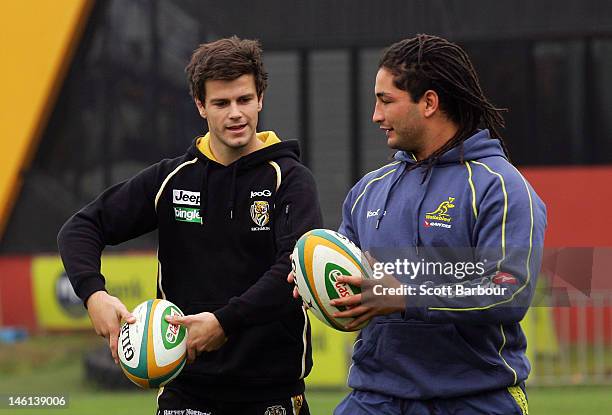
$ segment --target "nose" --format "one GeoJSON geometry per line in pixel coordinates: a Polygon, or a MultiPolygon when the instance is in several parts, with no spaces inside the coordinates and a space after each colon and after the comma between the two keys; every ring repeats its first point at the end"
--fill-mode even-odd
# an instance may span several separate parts
{"type": "Polygon", "coordinates": [[[236,119],[241,118],[242,114],[237,103],[236,102],[232,102],[230,105],[230,110],[229,117],[232,119],[236,119]]]}
{"type": "Polygon", "coordinates": [[[376,100],[374,111],[372,117],[372,121],[379,124],[383,122],[384,118],[382,110],[379,102],[377,101],[376,100]]]}

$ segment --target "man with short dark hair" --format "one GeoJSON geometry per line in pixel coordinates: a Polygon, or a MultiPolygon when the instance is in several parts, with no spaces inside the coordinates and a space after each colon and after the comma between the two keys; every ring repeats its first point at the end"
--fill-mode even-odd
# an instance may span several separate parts
{"type": "MultiPolygon", "coordinates": [[[[493,106],[483,94],[475,71],[466,53],[457,45],[436,36],[420,35],[392,44],[384,53],[379,65],[375,86],[376,101],[373,120],[385,132],[388,146],[397,150],[393,162],[365,175],[350,191],[344,203],[343,218],[339,231],[379,261],[394,265],[406,259],[421,272],[410,273],[400,267],[393,275],[408,291],[399,301],[367,302],[376,295],[370,292],[332,301],[332,305],[349,307],[334,316],[354,318],[351,328],[371,319],[355,343],[348,383],[354,389],[336,409],[336,415],[387,414],[527,414],[527,402],[523,384],[531,368],[525,354],[526,340],[519,324],[530,304],[541,260],[546,216],[544,205],[535,192],[509,160],[500,132],[503,125],[501,110],[493,106]]],[[[338,281],[361,285],[359,277],[339,277],[338,281]]]]}
{"type": "Polygon", "coordinates": [[[289,254],[298,238],[307,231],[321,226],[321,217],[315,184],[311,172],[299,162],[298,141],[282,141],[271,131],[257,133],[258,114],[262,108],[267,79],[258,42],[231,37],[202,45],[195,51],[186,69],[190,90],[200,115],[207,121],[209,133],[196,139],[184,156],[160,161],[128,180],[110,188],[68,220],[60,232],[58,242],[64,265],[77,294],[85,303],[96,332],[108,338],[113,357],[117,361],[117,337],[121,318],[131,323],[134,319],[120,300],[105,292],[105,281],[100,271],[100,255],[105,246],[120,243],[156,229],[159,235],[157,296],[171,301],[186,313],[185,317],[168,318],[169,322],[188,327],[187,353],[189,362],[178,377],[161,389],[158,398],[158,414],[182,413],[203,414],[308,414],[303,381],[312,366],[309,323],[302,305],[289,297],[290,288],[284,280],[290,268],[289,254]]]}

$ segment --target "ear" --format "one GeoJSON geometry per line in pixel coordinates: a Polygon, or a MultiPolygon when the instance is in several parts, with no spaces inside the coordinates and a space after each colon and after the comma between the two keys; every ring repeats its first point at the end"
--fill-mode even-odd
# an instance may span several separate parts
{"type": "Polygon", "coordinates": [[[264,94],[262,93],[260,97],[258,99],[258,112],[260,112],[262,110],[263,106],[263,102],[264,94]]]}
{"type": "Polygon", "coordinates": [[[423,115],[426,118],[433,116],[437,111],[439,107],[439,97],[437,93],[433,90],[427,90],[423,95],[421,99],[423,115]]]}
{"type": "Polygon", "coordinates": [[[205,107],[202,103],[197,97],[195,100],[194,99],[197,108],[202,118],[206,119],[206,111],[205,107]]]}

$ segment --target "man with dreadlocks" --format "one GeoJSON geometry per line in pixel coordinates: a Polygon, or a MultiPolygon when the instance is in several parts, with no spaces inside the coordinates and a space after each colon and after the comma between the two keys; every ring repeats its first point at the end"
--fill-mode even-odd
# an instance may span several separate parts
{"type": "MultiPolygon", "coordinates": [[[[483,94],[475,71],[467,55],[459,46],[439,37],[419,35],[391,45],[382,55],[375,83],[376,102],[373,119],[385,132],[388,146],[397,150],[393,162],[366,175],[350,190],[343,207],[343,220],[339,231],[379,261],[387,264],[407,259],[425,264],[422,254],[426,252],[439,263],[451,264],[451,274],[424,275],[422,271],[409,276],[399,267],[395,268],[395,277],[413,292],[401,298],[399,305],[387,299],[378,308],[367,301],[368,292],[332,301],[331,305],[348,307],[335,317],[354,317],[349,329],[371,319],[355,343],[348,383],[354,389],[336,409],[335,414],[526,414],[528,410],[524,386],[531,367],[525,355],[526,339],[519,324],[530,304],[541,259],[546,217],[545,206],[532,188],[508,159],[508,153],[500,134],[504,124],[500,109],[492,105],[483,94]],[[467,248],[474,272],[469,274],[462,248],[467,248]]],[[[361,285],[359,277],[338,277],[339,282],[361,285]]]]}

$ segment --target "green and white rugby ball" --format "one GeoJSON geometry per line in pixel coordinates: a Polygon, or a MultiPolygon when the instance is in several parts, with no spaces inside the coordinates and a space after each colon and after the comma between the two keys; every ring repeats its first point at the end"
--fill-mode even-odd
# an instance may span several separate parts
{"type": "Polygon", "coordinates": [[[132,312],[136,319],[134,324],[123,323],[118,340],[118,353],[122,370],[131,381],[142,388],[157,388],[166,384],[179,374],[186,361],[186,350],[187,330],[184,326],[169,324],[165,319],[166,315],[176,315],[183,316],[182,311],[174,304],[166,300],[154,299],[139,304],[132,312]]]}
{"type": "MultiPolygon", "coordinates": [[[[337,277],[341,275],[353,275],[368,279],[372,278],[372,270],[367,260],[359,248],[346,237],[334,231],[323,229],[315,229],[304,234],[297,242],[292,255],[292,267],[295,277],[295,282],[301,297],[312,313],[322,322],[335,329],[342,331],[348,331],[344,326],[350,322],[353,318],[337,318],[332,316],[335,311],[344,311],[344,307],[334,307],[329,305],[330,300],[361,293],[360,288],[346,283],[337,282],[337,277]]],[[[359,330],[368,322],[354,329],[359,330]]]]}

